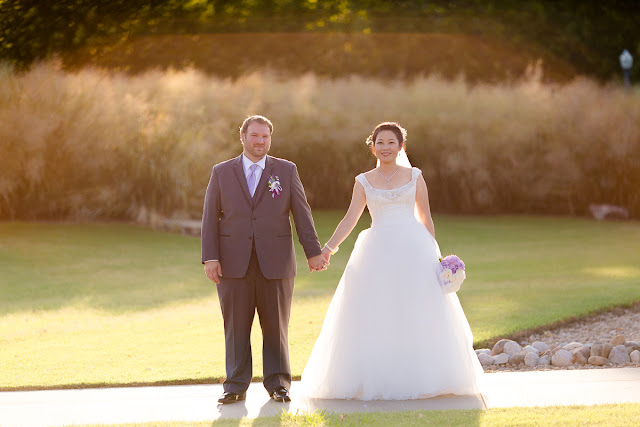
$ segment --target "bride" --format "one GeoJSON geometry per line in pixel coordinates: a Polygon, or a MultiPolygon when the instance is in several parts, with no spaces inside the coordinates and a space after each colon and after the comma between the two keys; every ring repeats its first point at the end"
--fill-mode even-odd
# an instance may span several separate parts
{"type": "Polygon", "coordinates": [[[321,332],[302,375],[303,394],[310,398],[377,400],[400,400],[426,398],[444,394],[479,395],[478,380],[483,371],[473,350],[471,331],[456,294],[444,294],[438,281],[440,252],[429,207],[427,187],[419,169],[402,166],[399,156],[408,164],[404,150],[406,131],[396,122],[386,122],[378,125],[366,141],[379,162],[377,167],[356,177],[351,203],[346,214],[323,249],[327,261],[354,228],[366,205],[372,218],[371,227],[360,233],[326,315],[321,332]]]}

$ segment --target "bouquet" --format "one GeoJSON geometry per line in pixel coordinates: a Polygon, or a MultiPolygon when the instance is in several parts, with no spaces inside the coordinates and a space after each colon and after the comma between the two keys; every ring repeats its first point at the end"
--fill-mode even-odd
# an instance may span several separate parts
{"type": "Polygon", "coordinates": [[[460,289],[461,285],[466,277],[465,270],[465,264],[457,255],[449,255],[443,258],[440,258],[440,265],[441,269],[440,276],[442,284],[442,288],[445,293],[457,292],[460,289]]]}

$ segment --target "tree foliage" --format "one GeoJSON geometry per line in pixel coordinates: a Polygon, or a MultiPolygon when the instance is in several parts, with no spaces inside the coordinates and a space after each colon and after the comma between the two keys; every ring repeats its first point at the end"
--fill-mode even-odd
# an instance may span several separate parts
{"type": "Polygon", "coordinates": [[[8,59],[20,67],[27,67],[36,60],[88,44],[126,38],[136,34],[158,33],[300,31],[392,32],[436,32],[477,34],[504,37],[516,43],[533,44],[568,60],[582,72],[603,78],[619,72],[617,57],[625,47],[640,61],[640,2],[633,0],[613,0],[605,2],[590,0],[531,0],[524,2],[509,0],[184,0],[111,0],[107,1],[83,0],[0,0],[0,58],[8,59]]]}
{"type": "Polygon", "coordinates": [[[75,0],[0,0],[0,57],[8,59],[19,67],[25,67],[37,60],[42,59],[52,54],[75,48],[102,39],[127,37],[133,29],[149,23],[155,18],[162,16],[172,2],[164,0],[111,0],[107,1],[75,0]]]}

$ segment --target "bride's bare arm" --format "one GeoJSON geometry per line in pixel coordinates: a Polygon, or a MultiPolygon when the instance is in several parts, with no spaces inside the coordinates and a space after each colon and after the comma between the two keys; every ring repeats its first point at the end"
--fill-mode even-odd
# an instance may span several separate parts
{"type": "Polygon", "coordinates": [[[418,216],[418,218],[424,225],[432,235],[435,239],[435,230],[433,220],[431,215],[427,188],[426,183],[421,173],[417,178],[416,201],[416,205],[418,216]]]}
{"type": "MultiPolygon", "coordinates": [[[[364,210],[366,203],[365,191],[362,185],[356,181],[353,191],[351,202],[347,212],[344,217],[338,225],[332,236],[327,243],[328,247],[335,249],[347,238],[357,223],[364,210]]],[[[330,250],[325,247],[323,250],[323,254],[327,260],[330,255],[330,250]]]]}

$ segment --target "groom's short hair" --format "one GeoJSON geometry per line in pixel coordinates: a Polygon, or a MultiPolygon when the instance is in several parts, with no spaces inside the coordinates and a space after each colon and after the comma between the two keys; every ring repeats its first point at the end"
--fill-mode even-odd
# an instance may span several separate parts
{"type": "Polygon", "coordinates": [[[246,118],[241,126],[239,130],[241,138],[243,134],[246,134],[248,128],[251,123],[256,122],[268,126],[272,135],[273,131],[273,125],[271,121],[265,117],[260,115],[253,115],[246,118]]]}

